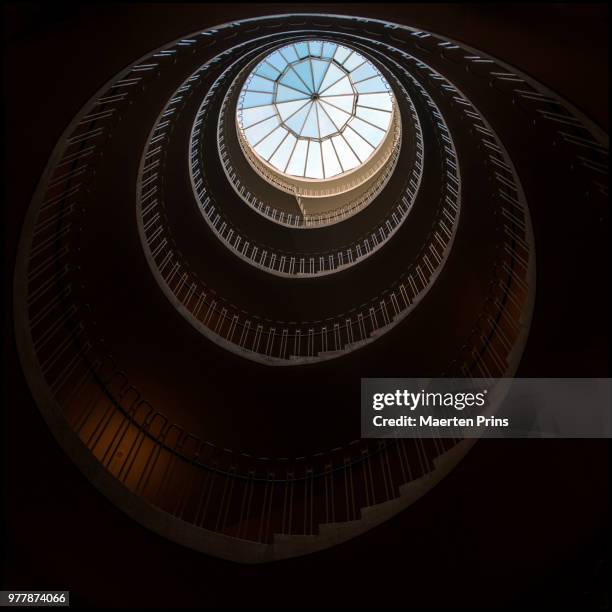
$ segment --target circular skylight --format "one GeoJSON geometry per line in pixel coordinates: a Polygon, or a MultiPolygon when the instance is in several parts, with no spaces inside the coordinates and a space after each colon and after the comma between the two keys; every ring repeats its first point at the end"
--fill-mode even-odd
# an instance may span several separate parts
{"type": "Polygon", "coordinates": [[[263,59],[248,76],[239,95],[237,107],[238,125],[248,144],[258,157],[283,174],[304,179],[328,179],[353,170],[367,161],[384,141],[391,124],[394,97],[388,82],[366,58],[353,49],[327,41],[311,40],[288,45],[276,50],[263,59]]]}

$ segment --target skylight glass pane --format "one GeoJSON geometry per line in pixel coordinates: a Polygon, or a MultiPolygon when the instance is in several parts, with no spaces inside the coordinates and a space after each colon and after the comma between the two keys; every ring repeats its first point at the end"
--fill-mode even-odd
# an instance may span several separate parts
{"type": "Polygon", "coordinates": [[[331,139],[327,139],[321,143],[323,163],[325,178],[330,178],[339,174],[343,171],[338,161],[331,139]]]}
{"type": "Polygon", "coordinates": [[[342,64],[347,58],[351,53],[351,50],[347,48],[339,45],[334,56],[334,58],[338,63],[342,64]]]}
{"type": "Polygon", "coordinates": [[[353,107],[355,100],[355,95],[339,95],[337,96],[328,96],[330,97],[323,96],[320,98],[322,102],[324,102],[345,112],[351,114],[353,111],[353,107]]]}
{"type": "Polygon", "coordinates": [[[244,95],[241,106],[244,108],[249,108],[257,106],[261,106],[266,105],[272,103],[273,99],[272,94],[266,94],[249,92],[247,91],[244,95]]]}
{"type": "Polygon", "coordinates": [[[358,51],[327,41],[314,39],[290,44],[273,51],[258,64],[245,81],[238,100],[236,118],[250,146],[274,168],[283,173],[304,178],[328,179],[356,168],[367,160],[384,140],[390,128],[393,109],[393,93],[387,82],[374,65],[358,51]]]}
{"type": "Polygon", "coordinates": [[[274,130],[280,123],[279,117],[275,115],[245,130],[245,135],[250,143],[255,144],[259,142],[274,130]]]}
{"type": "Polygon", "coordinates": [[[362,163],[368,158],[374,149],[375,148],[371,145],[358,134],[348,126],[344,129],[343,135],[350,147],[359,158],[362,163]]]}
{"type": "Polygon", "coordinates": [[[375,110],[358,106],[356,107],[356,116],[377,126],[384,130],[388,129],[391,117],[391,113],[389,112],[375,110]]]}
{"type": "Polygon", "coordinates": [[[326,103],[324,100],[321,100],[321,106],[322,108],[330,118],[337,128],[339,132],[349,119],[350,119],[351,115],[341,110],[336,107],[326,103]]]}
{"type": "Polygon", "coordinates": [[[304,174],[308,144],[308,140],[299,139],[295,147],[289,163],[285,171],[288,174],[296,176],[304,176],[304,174]]]}
{"type": "Polygon", "coordinates": [[[282,72],[283,69],[287,66],[287,62],[278,51],[276,51],[267,57],[266,60],[268,63],[278,70],[282,72]]]}
{"type": "Polygon", "coordinates": [[[351,72],[360,65],[364,63],[365,59],[360,54],[352,53],[343,64],[343,66],[347,71],[351,72]]]}
{"type": "Polygon", "coordinates": [[[318,122],[317,121],[316,105],[312,103],[307,117],[303,128],[300,135],[306,138],[319,138],[318,122]]]}
{"type": "Polygon", "coordinates": [[[243,128],[247,128],[258,122],[276,114],[276,110],[273,105],[269,105],[248,109],[243,109],[240,113],[243,128]]]}
{"type": "Polygon", "coordinates": [[[310,61],[306,60],[293,65],[293,69],[301,79],[302,83],[306,86],[308,91],[312,93],[314,91],[313,78],[310,61]]]}
{"type": "Polygon", "coordinates": [[[316,141],[311,141],[309,147],[305,175],[306,177],[320,179],[324,179],[323,171],[321,149],[320,143],[316,141]]]}
{"type": "Polygon", "coordinates": [[[303,93],[303,97],[308,97],[312,94],[295,71],[291,68],[283,75],[279,81],[279,83],[287,87],[294,89],[303,93]]]}
{"type": "Polygon", "coordinates": [[[322,57],[327,58],[332,58],[336,50],[337,46],[336,44],[328,42],[324,42],[322,52],[322,57]]]}
{"type": "Polygon", "coordinates": [[[322,45],[322,41],[309,41],[309,43],[310,55],[315,56],[319,56],[321,55],[322,45]]]}
{"type": "Polygon", "coordinates": [[[278,113],[283,121],[287,122],[286,121],[291,118],[300,110],[306,106],[306,105],[311,103],[309,98],[300,100],[281,103],[277,104],[278,113]]]}
{"type": "Polygon", "coordinates": [[[289,118],[285,123],[288,128],[292,130],[295,134],[300,135],[305,122],[308,115],[309,115],[310,109],[313,103],[309,101],[303,108],[289,118]]]}
{"type": "Polygon", "coordinates": [[[360,94],[358,97],[358,103],[359,105],[376,109],[391,111],[392,109],[392,102],[390,94],[386,93],[387,94],[360,94]]]}
{"type": "Polygon", "coordinates": [[[324,90],[321,90],[320,95],[329,96],[344,95],[351,94],[353,91],[349,78],[345,76],[336,83],[324,90]]]}
{"type": "Polygon", "coordinates": [[[279,84],[277,88],[276,99],[277,103],[289,101],[299,100],[303,100],[305,97],[304,93],[287,87],[281,84],[279,84]]]}
{"type": "Polygon", "coordinates": [[[374,147],[377,147],[383,139],[386,132],[383,130],[367,123],[356,117],[353,117],[348,123],[348,125],[370,144],[374,147]]]}
{"type": "Polygon", "coordinates": [[[292,62],[298,61],[299,57],[293,45],[289,45],[279,50],[287,61],[291,63],[292,62]]]}
{"type": "Polygon", "coordinates": [[[377,73],[373,66],[367,62],[351,72],[351,79],[353,83],[370,78],[376,75],[377,73]]]}
{"type": "Polygon", "coordinates": [[[330,62],[319,60],[313,59],[311,62],[312,69],[314,77],[314,88],[317,92],[319,88],[322,81],[325,76],[327,71],[330,66],[330,62]]]}
{"type": "Polygon", "coordinates": [[[323,92],[327,88],[340,80],[346,74],[338,67],[332,63],[329,68],[322,82],[319,87],[319,92],[323,92]]]}
{"type": "Polygon", "coordinates": [[[388,91],[388,88],[383,80],[381,76],[376,76],[371,78],[355,84],[355,88],[358,93],[373,93],[384,92],[388,91]]]}
{"type": "Polygon", "coordinates": [[[327,114],[325,112],[322,107],[320,103],[316,103],[319,129],[320,134],[320,138],[324,138],[328,136],[337,132],[338,130],[327,114]]]}
{"type": "Polygon", "coordinates": [[[275,86],[274,82],[268,79],[263,78],[259,76],[254,75],[248,84],[248,91],[272,92],[275,86]]]}
{"type": "Polygon", "coordinates": [[[282,171],[284,171],[293,150],[296,144],[297,140],[294,135],[289,132],[269,161],[271,164],[282,171]]]}
{"type": "Polygon", "coordinates": [[[278,78],[281,73],[266,62],[262,62],[257,68],[255,72],[260,75],[274,80],[278,78]]]}
{"type": "Polygon", "coordinates": [[[294,47],[300,58],[304,58],[308,56],[309,52],[307,43],[303,42],[299,42],[294,45],[294,47]]]}
{"type": "Polygon", "coordinates": [[[345,172],[354,168],[360,165],[360,160],[355,155],[347,143],[343,136],[333,136],[332,140],[340,162],[345,172]]]}
{"type": "Polygon", "coordinates": [[[278,127],[259,144],[255,146],[255,150],[260,156],[266,160],[270,158],[275,151],[277,147],[282,141],[288,132],[282,127],[278,127]]]}

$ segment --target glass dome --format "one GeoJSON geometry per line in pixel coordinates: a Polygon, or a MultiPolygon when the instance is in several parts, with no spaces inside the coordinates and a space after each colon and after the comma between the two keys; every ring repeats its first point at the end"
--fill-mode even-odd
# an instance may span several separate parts
{"type": "Polygon", "coordinates": [[[291,44],[276,50],[263,59],[247,77],[238,98],[237,109],[238,127],[252,151],[276,171],[292,177],[319,180],[329,179],[354,170],[369,160],[384,141],[390,128],[394,107],[394,97],[388,82],[369,60],[353,49],[327,41],[311,40],[291,44]]]}

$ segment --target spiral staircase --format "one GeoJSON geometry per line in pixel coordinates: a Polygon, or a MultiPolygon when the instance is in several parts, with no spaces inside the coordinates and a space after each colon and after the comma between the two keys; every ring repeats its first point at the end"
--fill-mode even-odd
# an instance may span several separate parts
{"type": "Polygon", "coordinates": [[[359,381],[360,377],[445,376],[497,378],[514,375],[527,340],[535,296],[537,235],[532,226],[529,203],[548,207],[552,215],[580,204],[599,214],[607,205],[607,135],[572,105],[522,72],[483,52],[437,34],[379,20],[323,14],[297,14],[245,19],[189,34],[134,61],[95,93],[62,134],[34,195],[23,230],[15,276],[15,329],[21,363],[41,412],[63,448],[100,491],[141,524],[174,541],[218,557],[248,563],[279,560],[319,550],[350,539],[390,518],[427,492],[459,462],[473,442],[459,439],[369,440],[359,438],[359,381]],[[236,97],[255,61],[291,41],[325,40],[358,51],[388,80],[397,104],[390,154],[364,189],[344,184],[342,202],[322,214],[305,215],[294,195],[277,188],[248,155],[235,124],[236,97]],[[553,160],[534,171],[533,159],[553,160]]]}

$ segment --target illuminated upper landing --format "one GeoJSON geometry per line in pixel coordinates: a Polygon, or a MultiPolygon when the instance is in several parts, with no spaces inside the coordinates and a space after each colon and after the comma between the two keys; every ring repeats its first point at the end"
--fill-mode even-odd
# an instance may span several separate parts
{"type": "Polygon", "coordinates": [[[310,40],[288,45],[276,50],[263,59],[247,77],[240,93],[237,105],[237,124],[248,146],[258,158],[276,172],[295,179],[322,181],[353,172],[371,159],[385,141],[392,124],[394,109],[394,97],[388,82],[367,59],[355,50],[328,41],[310,40]]]}

